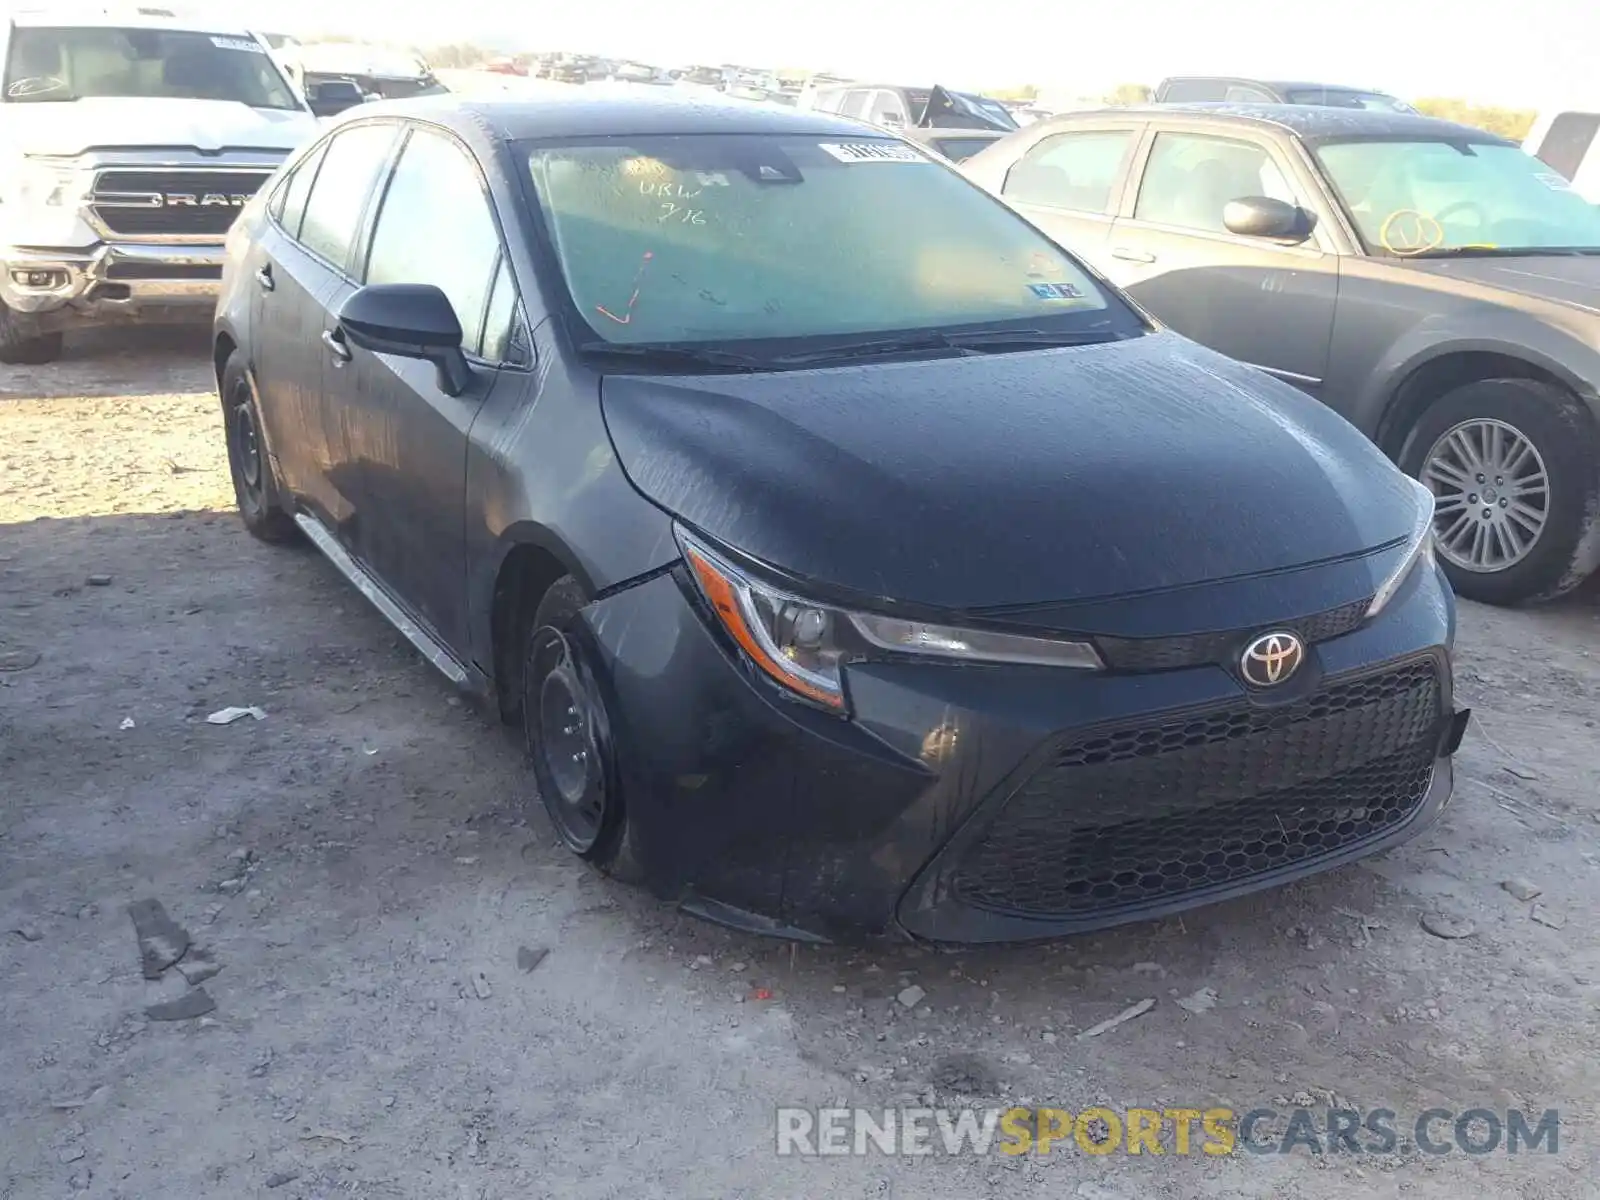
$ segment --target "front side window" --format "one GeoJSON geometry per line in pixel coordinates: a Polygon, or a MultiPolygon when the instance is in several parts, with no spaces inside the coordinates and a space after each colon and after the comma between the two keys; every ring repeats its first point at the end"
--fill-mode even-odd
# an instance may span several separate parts
{"type": "Polygon", "coordinates": [[[1295,204],[1294,194],[1265,148],[1257,144],[1214,137],[1164,132],[1155,138],[1143,176],[1134,214],[1136,220],[1212,233],[1226,233],[1223,217],[1227,203],[1236,199],[1264,196],[1295,204]]]}
{"type": "Polygon", "coordinates": [[[1051,135],[1033,145],[1008,173],[1001,192],[1012,201],[1093,213],[1107,213],[1111,203],[1113,190],[1135,135],[1132,130],[1095,130],[1051,135]]]}
{"type": "Polygon", "coordinates": [[[424,283],[437,285],[451,301],[464,334],[463,349],[472,354],[482,354],[481,334],[489,295],[500,256],[501,241],[483,183],[472,157],[446,136],[420,130],[413,132],[402,151],[379,212],[365,276],[368,284],[424,283]]]}
{"type": "Polygon", "coordinates": [[[1558,172],[1515,146],[1494,141],[1388,140],[1323,141],[1313,150],[1370,252],[1403,257],[1466,253],[1509,254],[1557,250],[1600,250],[1600,209],[1586,202],[1558,172]]]}
{"type": "Polygon", "coordinates": [[[397,130],[391,123],[357,125],[332,137],[307,200],[298,239],[307,248],[342,270],[348,262],[369,197],[390,154],[397,130]]]}
{"type": "Polygon", "coordinates": [[[1224,99],[1231,103],[1273,103],[1275,98],[1269,93],[1256,87],[1245,85],[1235,85],[1227,88],[1224,99]]]}
{"type": "Polygon", "coordinates": [[[12,30],[5,71],[4,100],[8,103],[53,103],[95,98],[152,98],[229,101],[261,109],[298,110],[303,107],[260,42],[250,36],[145,28],[21,26],[12,30]]]}
{"type": "Polygon", "coordinates": [[[1034,329],[1112,329],[1110,336],[1132,336],[1144,328],[1132,311],[1093,282],[1068,253],[959,175],[896,139],[721,135],[631,138],[593,145],[534,146],[528,151],[532,180],[572,302],[589,329],[609,343],[632,343],[824,338],[878,331],[932,330],[1013,323],[1034,329]]]}

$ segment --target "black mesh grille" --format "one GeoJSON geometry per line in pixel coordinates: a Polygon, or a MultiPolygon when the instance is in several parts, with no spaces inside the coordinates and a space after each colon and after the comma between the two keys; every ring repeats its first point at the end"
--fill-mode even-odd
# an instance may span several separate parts
{"type": "Polygon", "coordinates": [[[1240,880],[1334,853],[1403,822],[1422,803],[1431,777],[1440,709],[1438,678],[1432,661],[1420,661],[1367,678],[1336,684],[1309,698],[1278,710],[1235,705],[1165,722],[1100,731],[1067,744],[1008,801],[982,839],[965,851],[954,873],[954,889],[968,904],[1029,915],[1074,916],[1134,906],[1240,880]]]}
{"type": "MultiPolygon", "coordinates": [[[[1263,629],[1178,637],[1135,639],[1099,637],[1094,639],[1107,665],[1114,669],[1132,671],[1170,670],[1206,664],[1231,662],[1248,639],[1263,629]]],[[[1311,617],[1287,621],[1272,627],[1294,631],[1307,644],[1328,640],[1352,631],[1362,623],[1371,600],[1362,600],[1311,617]]]]}
{"type": "Polygon", "coordinates": [[[112,233],[133,236],[166,234],[223,236],[237,217],[239,208],[270,178],[270,172],[255,170],[144,171],[110,169],[99,174],[92,200],[95,214],[112,233]]]}

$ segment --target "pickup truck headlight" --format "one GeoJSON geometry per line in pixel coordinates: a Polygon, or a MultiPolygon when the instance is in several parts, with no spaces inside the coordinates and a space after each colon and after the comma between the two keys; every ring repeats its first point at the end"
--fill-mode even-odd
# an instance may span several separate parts
{"type": "Polygon", "coordinates": [[[1366,614],[1368,620],[1381,612],[1420,563],[1426,563],[1431,570],[1435,560],[1433,525],[1436,501],[1432,492],[1416,480],[1410,480],[1417,497],[1418,509],[1414,525],[1408,539],[1404,556],[1374,595],[1366,614]]]}
{"type": "Polygon", "coordinates": [[[7,199],[24,208],[49,207],[78,208],[88,197],[93,187],[93,172],[69,160],[24,156],[18,164],[7,199]]]}
{"type": "Polygon", "coordinates": [[[725,630],[755,666],[794,693],[836,712],[845,710],[841,671],[843,663],[893,654],[974,663],[1005,663],[1095,670],[1104,666],[1094,648],[1086,643],[927,623],[842,609],[800,597],[761,581],[697,538],[679,528],[678,539],[697,586],[725,630]]]}

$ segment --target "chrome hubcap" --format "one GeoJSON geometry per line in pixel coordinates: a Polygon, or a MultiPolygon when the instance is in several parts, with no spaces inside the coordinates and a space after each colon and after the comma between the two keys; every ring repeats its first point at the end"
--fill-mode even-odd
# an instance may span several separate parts
{"type": "Polygon", "coordinates": [[[1549,517],[1549,488],[1545,462],[1531,441],[1506,422],[1484,418],[1463,422],[1446,431],[1427,452],[1420,478],[1436,497],[1435,531],[1437,552],[1450,563],[1464,570],[1487,574],[1505,570],[1524,560],[1540,539],[1549,517]]]}

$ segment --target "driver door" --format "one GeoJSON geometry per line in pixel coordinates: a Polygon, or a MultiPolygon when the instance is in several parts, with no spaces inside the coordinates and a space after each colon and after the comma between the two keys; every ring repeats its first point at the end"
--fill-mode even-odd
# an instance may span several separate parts
{"type": "Polygon", "coordinates": [[[1223,211],[1229,200],[1260,194],[1316,211],[1289,160],[1272,141],[1242,133],[1153,126],[1145,138],[1136,169],[1137,188],[1128,211],[1113,223],[1103,265],[1107,274],[1161,320],[1192,339],[1320,396],[1324,386],[1339,282],[1338,257],[1319,229],[1304,243],[1293,244],[1236,235],[1224,228],[1223,211]]]}

